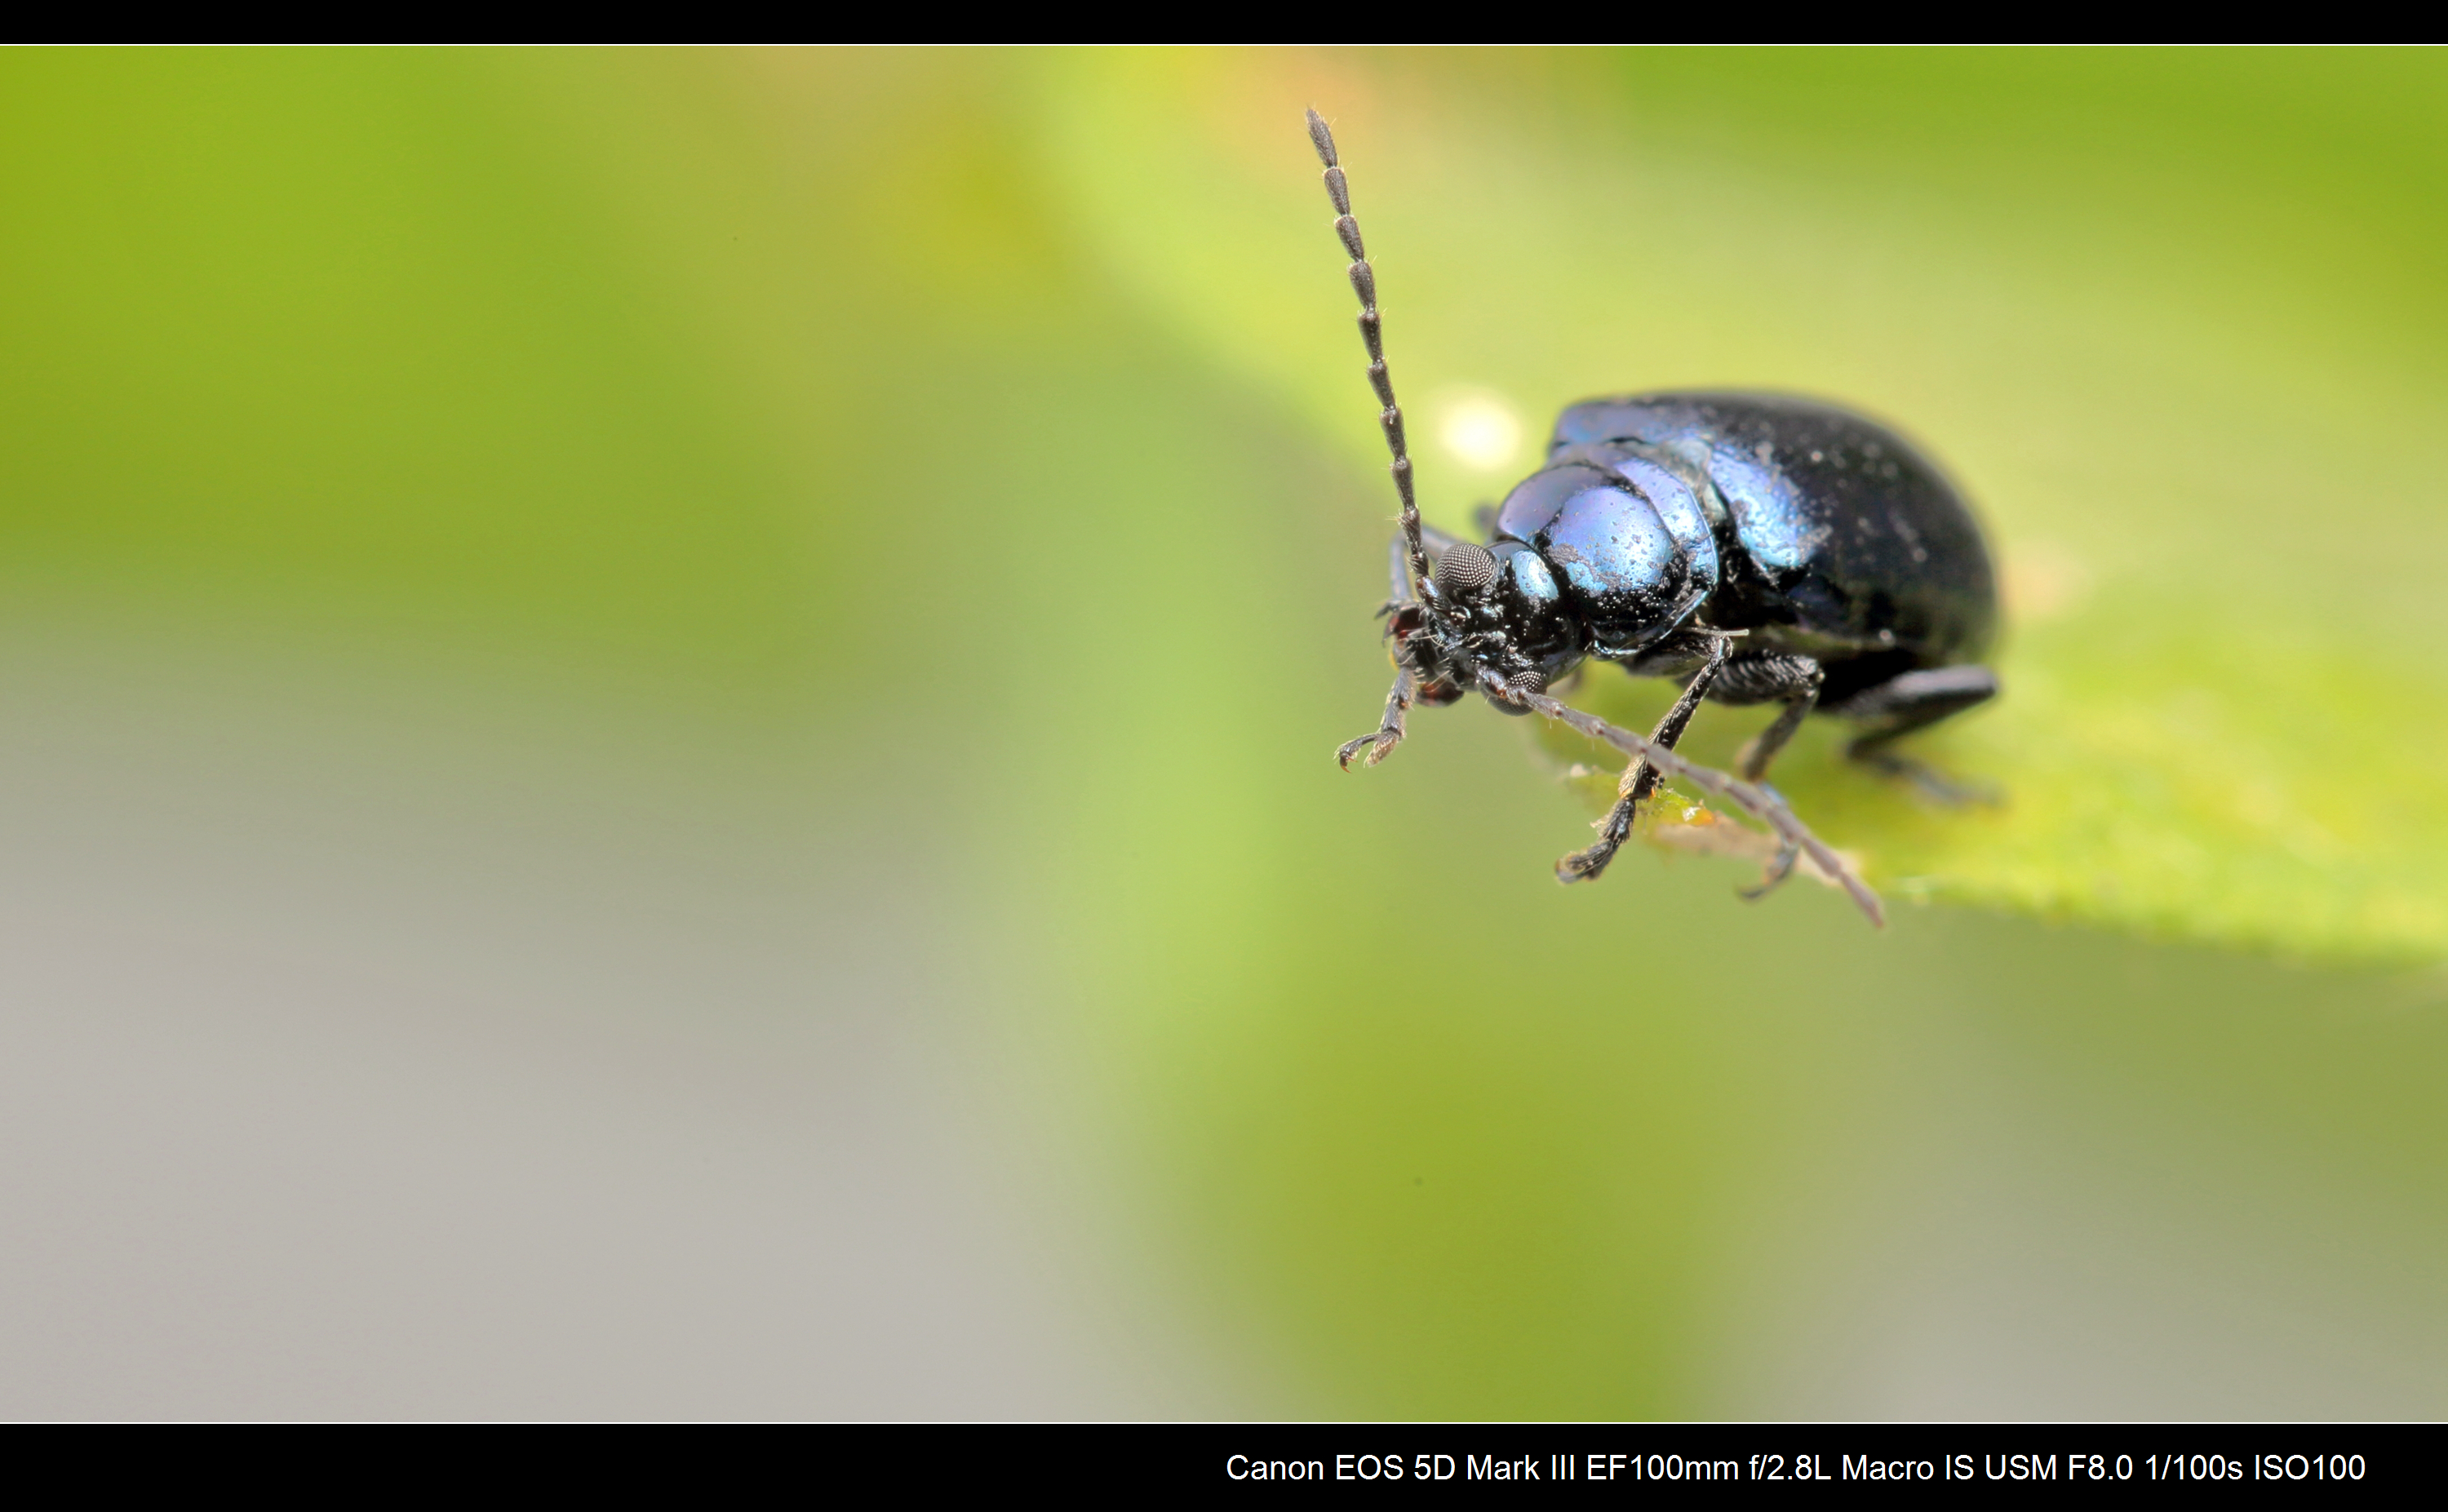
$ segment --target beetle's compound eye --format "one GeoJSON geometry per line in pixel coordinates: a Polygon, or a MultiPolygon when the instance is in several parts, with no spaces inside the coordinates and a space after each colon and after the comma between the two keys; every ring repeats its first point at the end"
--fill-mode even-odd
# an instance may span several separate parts
{"type": "Polygon", "coordinates": [[[1475,544],[1458,543],[1447,549],[1436,565],[1433,575],[1436,585],[1442,595],[1450,600],[1477,594],[1493,582],[1496,574],[1496,561],[1487,549],[1475,544]]]}

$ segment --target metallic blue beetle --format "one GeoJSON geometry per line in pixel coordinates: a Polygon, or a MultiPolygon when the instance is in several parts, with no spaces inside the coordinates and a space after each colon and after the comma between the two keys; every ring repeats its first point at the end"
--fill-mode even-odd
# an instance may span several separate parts
{"type": "MultiPolygon", "coordinates": [[[[1558,863],[1565,882],[1599,875],[1628,834],[1638,807],[1665,775],[1688,776],[1769,821],[1785,841],[1761,892],[1784,878],[1801,850],[1832,871],[1835,863],[1761,781],[1772,757],[1814,710],[1861,724],[1848,754],[1944,794],[1944,783],[1889,748],[1896,737],[1996,696],[1996,675],[1979,662],[1997,626],[1996,583],[1980,529],[1939,469],[1900,437],[1864,417],[1811,400],[1754,393],[1667,393],[1587,400],[1562,411],[1542,468],[1484,512],[1485,545],[1448,537],[1419,523],[1401,417],[1385,367],[1374,284],[1329,132],[1313,111],[1309,118],[1346,249],[1402,503],[1404,532],[1394,544],[1388,633],[1398,679],[1380,729],[1342,747],[1339,761],[1375,764],[1400,741],[1409,703],[1446,704],[1476,689],[1507,713],[1538,712],[1614,742],[1634,756],[1597,844],[1558,863]],[[1545,697],[1545,689],[1588,659],[1681,681],[1685,692],[1647,739],[1630,736],[1545,697]],[[1743,750],[1739,781],[1683,761],[1672,750],[1703,698],[1729,704],[1782,703],[1782,713],[1743,750]]],[[[1875,902],[1849,873],[1842,877],[1876,917],[1875,902]]]]}

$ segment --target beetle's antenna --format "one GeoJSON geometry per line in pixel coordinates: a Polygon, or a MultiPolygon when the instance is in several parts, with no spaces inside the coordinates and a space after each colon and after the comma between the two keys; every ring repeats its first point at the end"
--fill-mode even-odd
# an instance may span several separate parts
{"type": "Polygon", "coordinates": [[[1370,360],[1367,374],[1382,407],[1381,423],[1392,458],[1390,469],[1401,499],[1401,520],[1413,583],[1425,584],[1432,573],[1425,547],[1401,411],[1395,399],[1382,347],[1382,318],[1377,306],[1375,279],[1351,207],[1347,181],[1327,122],[1312,108],[1307,111],[1308,129],[1324,169],[1324,183],[1338,216],[1334,227],[1351,260],[1348,274],[1363,307],[1357,321],[1370,360]]]}

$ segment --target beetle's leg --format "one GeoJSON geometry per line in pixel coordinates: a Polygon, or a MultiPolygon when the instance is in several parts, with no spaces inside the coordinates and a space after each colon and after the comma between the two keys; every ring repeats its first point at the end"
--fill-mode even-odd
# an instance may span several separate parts
{"type": "Polygon", "coordinates": [[[1994,698],[2000,688],[1995,673],[1984,665],[1965,664],[1905,673],[1858,693],[1831,712],[1871,726],[1848,744],[1847,756],[1889,775],[1906,779],[1930,798],[1952,805],[1997,801],[1995,794],[1951,782],[1924,764],[1889,748],[1897,738],[1994,698]]]}
{"type": "Polygon", "coordinates": [[[1757,901],[1775,890],[1789,876],[1799,857],[1800,848],[1794,841],[1786,838],[1765,871],[1761,882],[1755,887],[1738,890],[1740,895],[1747,901],[1757,901]]]}
{"type": "Polygon", "coordinates": [[[1781,701],[1786,705],[1776,719],[1743,747],[1737,757],[1738,770],[1746,781],[1759,782],[1776,754],[1788,742],[1815,705],[1826,676],[1818,660],[1803,655],[1759,652],[1735,657],[1728,665],[1712,696],[1717,702],[1738,705],[1781,701]]]}
{"type": "MultiPolygon", "coordinates": [[[[1711,641],[1707,660],[1652,735],[1653,741],[1673,750],[1698,703],[1707,696],[1731,658],[1731,641],[1716,638],[1711,641]]],[[[1662,783],[1660,770],[1644,759],[1627,770],[1621,788],[1623,797],[1634,806],[1651,796],[1662,783]]]]}
{"type": "MultiPolygon", "coordinates": [[[[1407,545],[1406,536],[1398,534],[1389,542],[1389,597],[1377,612],[1381,618],[1412,602],[1415,596],[1407,574],[1407,545]]],[[[1461,539],[1423,524],[1422,530],[1423,542],[1432,564],[1443,557],[1447,548],[1461,543],[1461,539]]]]}
{"type": "Polygon", "coordinates": [[[1368,753],[1363,766],[1372,766],[1382,761],[1406,735],[1406,716],[1414,699],[1418,684],[1408,666],[1398,666],[1396,678],[1388,697],[1379,730],[1343,744],[1336,753],[1339,766],[1348,771],[1352,759],[1366,747],[1368,753]]]}
{"type": "Polygon", "coordinates": [[[1784,843],[1809,856],[1824,873],[1841,885],[1874,926],[1884,926],[1884,910],[1877,895],[1836,852],[1814,835],[1773,789],[1735,778],[1720,771],[1696,764],[1643,737],[1528,687],[1510,684],[1488,668],[1477,669],[1478,687],[1493,700],[1505,702],[1563,724],[1589,738],[1601,740],[1631,756],[1643,758],[1659,767],[1666,776],[1683,781],[1739,809],[1767,825],[1784,843]]]}
{"type": "Polygon", "coordinates": [[[1405,538],[1398,534],[1389,545],[1389,595],[1378,611],[1378,617],[1383,618],[1411,602],[1413,597],[1406,571],[1406,550],[1405,538]]]}
{"type": "MultiPolygon", "coordinates": [[[[1618,799],[1599,827],[1599,839],[1593,846],[1561,858],[1557,865],[1559,880],[1568,883],[1599,877],[1630,833],[1638,808],[1660,785],[1660,771],[1644,756],[1635,756],[1625,770],[1618,787],[1618,799]]],[[[1708,659],[1649,737],[1651,743],[1671,751],[1679,739],[1692,716],[1729,659],[1728,640],[1712,639],[1708,659]]]]}

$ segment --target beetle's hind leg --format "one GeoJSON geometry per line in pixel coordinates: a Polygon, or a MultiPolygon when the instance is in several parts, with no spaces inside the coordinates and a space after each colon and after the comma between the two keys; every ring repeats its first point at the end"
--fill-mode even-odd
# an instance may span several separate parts
{"type": "MultiPolygon", "coordinates": [[[[1635,757],[1626,768],[1618,787],[1618,799],[1599,827],[1599,840],[1588,849],[1566,855],[1556,864],[1559,880],[1567,884],[1599,877],[1629,835],[1639,806],[1655,792],[1661,781],[1661,772],[1644,757],[1635,757]]],[[[1709,658],[1649,737],[1653,743],[1671,751],[1678,741],[1693,714],[1729,660],[1727,639],[1712,638],[1709,658]]]]}
{"type": "Polygon", "coordinates": [[[1904,673],[1859,692],[1829,711],[1870,727],[1846,746],[1849,758],[1908,782],[1929,798],[1953,806],[1999,801],[1996,792],[1952,782],[1923,763],[1890,748],[1899,737],[1995,698],[2000,687],[1995,672],[1981,664],[1962,664],[1904,673]]]}

